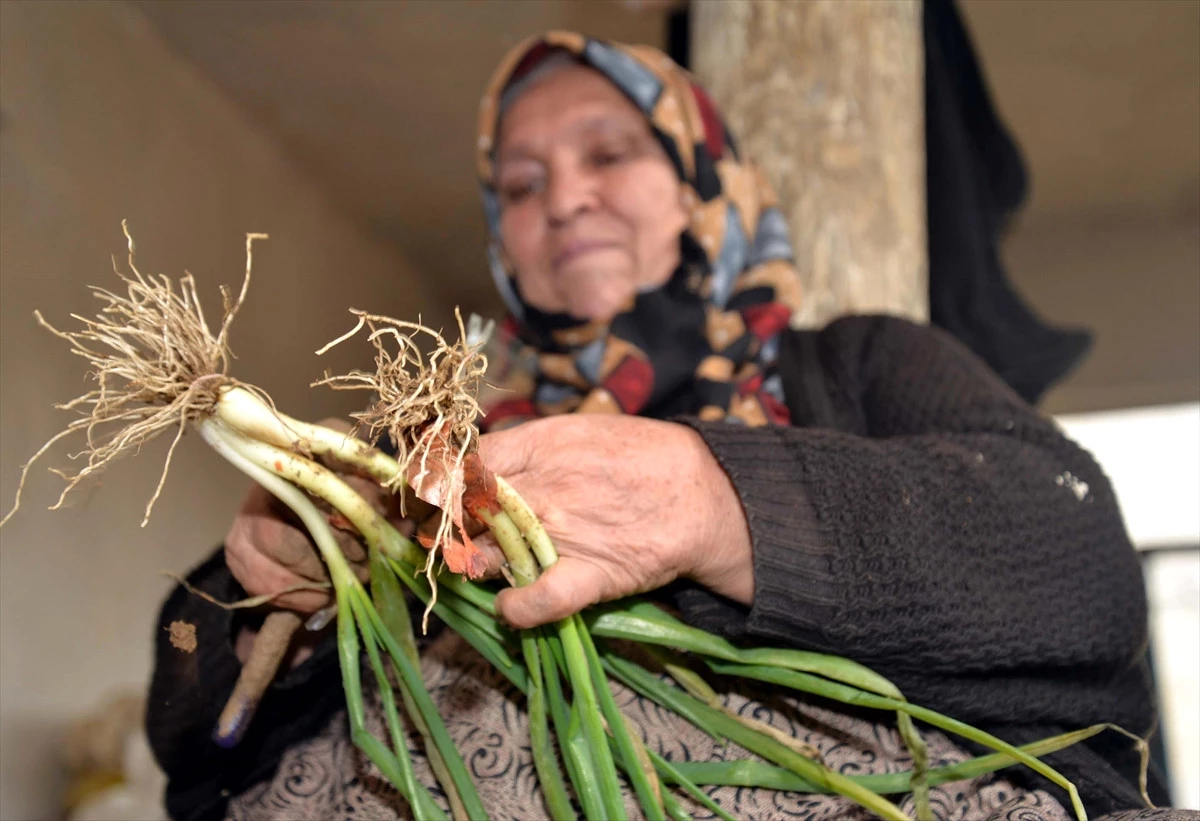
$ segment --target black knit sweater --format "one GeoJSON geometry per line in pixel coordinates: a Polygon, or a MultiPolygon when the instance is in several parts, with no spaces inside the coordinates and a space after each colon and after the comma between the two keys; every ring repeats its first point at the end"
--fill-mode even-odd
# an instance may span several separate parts
{"type": "MultiPolygon", "coordinates": [[[[824,650],[861,661],[894,681],[910,699],[1020,743],[1099,722],[1111,722],[1144,736],[1153,723],[1152,697],[1146,672],[1147,608],[1139,562],[1126,536],[1110,484],[1092,458],[998,380],[978,359],[940,331],[881,316],[839,319],[821,332],[794,332],[785,338],[779,364],[794,428],[754,428],[682,419],[701,434],[731,478],[745,510],[753,539],[756,593],[752,608],[741,607],[692,585],[677,589],[677,604],[691,623],[738,639],[824,650]]],[[[164,606],[160,627],[178,618],[198,624],[199,649],[190,657],[173,650],[161,628],[147,719],[152,746],[169,777],[168,808],[177,819],[216,818],[228,799],[274,772],[283,749],[315,733],[341,701],[332,641],[272,688],[241,745],[233,751],[221,751],[207,739],[239,669],[230,641],[236,627],[233,617],[177,590],[164,606]]],[[[1089,810],[1096,815],[1142,805],[1134,785],[1138,763],[1129,744],[1113,733],[1048,759],[1076,783],[1089,810]]],[[[226,599],[241,592],[217,555],[192,575],[192,582],[226,599]]],[[[1025,770],[1012,769],[1009,777],[1033,779],[1025,770]]]]}

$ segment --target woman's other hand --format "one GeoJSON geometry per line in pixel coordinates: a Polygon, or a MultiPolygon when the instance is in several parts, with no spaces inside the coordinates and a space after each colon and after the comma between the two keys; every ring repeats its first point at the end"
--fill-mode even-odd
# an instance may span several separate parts
{"type": "Polygon", "coordinates": [[[749,530],[739,498],[727,475],[696,431],[679,424],[631,416],[565,415],[531,422],[481,438],[481,454],[485,465],[511,483],[540,517],[559,553],[559,562],[528,587],[502,591],[496,602],[502,617],[514,627],[525,628],[564,618],[590,605],[661,587],[680,577],[689,578],[733,600],[749,605],[754,592],[753,561],[749,530]]]}
{"type": "MultiPolygon", "coordinates": [[[[247,493],[225,539],[226,562],[234,576],[250,596],[273,595],[272,605],[306,614],[314,612],[332,603],[332,593],[315,589],[280,592],[299,585],[328,582],[327,570],[307,532],[287,507],[259,485],[253,484],[247,493]]],[[[397,505],[393,497],[369,480],[343,475],[342,479],[385,516],[397,505]]],[[[334,526],[334,533],[345,555],[362,579],[367,579],[366,551],[354,534],[334,526]]],[[[343,420],[322,421],[323,426],[344,431],[350,430],[343,420]]]]}

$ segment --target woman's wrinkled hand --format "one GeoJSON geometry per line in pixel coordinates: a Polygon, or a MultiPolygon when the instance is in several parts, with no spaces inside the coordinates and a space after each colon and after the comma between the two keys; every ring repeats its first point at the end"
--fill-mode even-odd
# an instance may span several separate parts
{"type": "MultiPolygon", "coordinates": [[[[261,486],[254,484],[246,494],[225,539],[225,560],[234,576],[250,596],[273,595],[272,605],[308,614],[323,608],[332,602],[332,591],[300,590],[279,594],[298,585],[328,582],[329,576],[324,564],[304,527],[289,509],[261,486]]],[[[343,474],[341,478],[381,513],[392,518],[398,516],[398,499],[369,480],[343,474]]],[[[335,526],[334,533],[342,550],[361,579],[366,580],[368,574],[366,550],[353,533],[335,526]]],[[[349,430],[342,420],[325,420],[322,425],[339,430],[349,430]]]]}
{"type": "Polygon", "coordinates": [[[560,561],[530,586],[502,591],[496,602],[502,618],[514,627],[526,628],[564,618],[592,604],[658,588],[678,578],[689,578],[735,601],[750,604],[754,590],[752,547],[744,512],[732,483],[700,436],[685,425],[631,416],[561,415],[528,423],[481,438],[481,458],[492,471],[508,480],[540,517],[557,549],[560,561]]]}
{"type": "MultiPolygon", "coordinates": [[[[225,560],[234,576],[250,596],[272,596],[271,605],[310,614],[332,603],[332,593],[316,589],[284,591],[305,584],[312,585],[329,581],[328,572],[306,530],[290,510],[261,486],[255,484],[248,490],[225,538],[225,560]]],[[[353,534],[335,527],[334,533],[343,552],[361,579],[366,580],[366,550],[353,534]]],[[[367,499],[372,500],[374,484],[354,477],[342,476],[344,480],[367,499]]],[[[382,512],[383,502],[381,498],[376,506],[382,512]]]]}

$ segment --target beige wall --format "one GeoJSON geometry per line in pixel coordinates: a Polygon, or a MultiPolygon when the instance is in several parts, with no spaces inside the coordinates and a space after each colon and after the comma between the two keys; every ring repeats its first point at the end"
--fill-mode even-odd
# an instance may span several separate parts
{"type": "Polygon", "coordinates": [[[1031,171],[1031,198],[1004,250],[1009,272],[1022,295],[1050,321],[1087,326],[1095,332],[1096,347],[1078,371],[1047,394],[1042,407],[1053,413],[1070,413],[1200,400],[1200,148],[1200,3],[1169,0],[1091,0],[1087,3],[1013,3],[1008,0],[971,0],[960,3],[1001,113],[1024,152],[1031,171]]]}
{"type": "Polygon", "coordinates": [[[664,37],[661,12],[633,13],[626,3],[588,0],[459,0],[404,2],[212,3],[207,0],[133,0],[130,4],[148,17],[175,53],[190,61],[272,136],[339,205],[390,239],[426,270],[436,271],[441,295],[472,310],[492,313],[503,310],[487,271],[484,253],[486,241],[474,159],[479,96],[497,63],[521,38],[550,29],[569,29],[624,42],[661,43],[664,37]]]}
{"type": "MultiPolygon", "coordinates": [[[[245,231],[268,231],[273,238],[257,247],[255,280],[233,335],[236,374],[269,390],[284,409],[313,418],[346,408],[347,395],[306,389],[325,366],[311,351],[349,325],[341,309],[354,305],[406,315],[433,308],[405,260],[339,214],[207,80],[170,54],[141,16],[122,6],[99,3],[0,3],[0,210],[0,495],[7,511],[22,462],[70,417],[50,407],[85,390],[81,362],[32,321],[35,306],[57,323],[68,323],[67,313],[94,311],[85,286],[113,284],[108,255],[121,252],[120,218],[127,217],[137,238],[142,271],[180,274],[185,266],[196,275],[211,314],[219,312],[218,284],[240,284],[245,231]]],[[[63,726],[116,686],[143,684],[149,672],[153,615],[169,584],[159,570],[184,571],[215,546],[246,483],[190,436],[180,450],[154,517],[144,530],[136,527],[157,477],[166,443],[158,443],[113,470],[78,496],[71,510],[46,512],[59,483],[38,470],[27,488],[26,506],[0,535],[0,818],[49,817],[57,812],[57,746],[63,726]]],[[[330,365],[340,368],[366,359],[347,351],[330,365]]]]}
{"type": "Polygon", "coordinates": [[[1004,250],[1009,270],[1022,294],[1051,321],[1090,328],[1095,333],[1095,347],[1075,373],[1047,393],[1042,405],[1050,413],[1073,413],[1189,402],[1200,400],[1200,210],[1173,214],[1149,214],[1133,211],[1068,218],[1029,219],[1013,236],[1004,250]]]}

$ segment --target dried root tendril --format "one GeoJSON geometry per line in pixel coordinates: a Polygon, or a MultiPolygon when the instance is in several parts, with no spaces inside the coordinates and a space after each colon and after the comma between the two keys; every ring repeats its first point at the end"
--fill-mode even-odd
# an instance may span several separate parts
{"type": "Polygon", "coordinates": [[[303,591],[325,592],[332,588],[332,582],[302,582],[291,585],[272,593],[246,598],[231,602],[225,602],[191,584],[187,579],[170,571],[162,570],[161,574],[169,578],[181,586],[189,593],[225,610],[246,609],[256,608],[269,603],[280,597],[291,593],[303,591]]]}
{"type": "Polygon", "coordinates": [[[406,481],[417,496],[445,511],[434,537],[427,546],[431,552],[424,571],[436,594],[435,565],[439,552],[457,573],[472,565],[455,567],[457,557],[447,551],[453,549],[456,525],[465,544],[471,544],[462,528],[463,462],[478,446],[477,419],[481,412],[476,393],[488,366],[477,333],[469,334],[456,310],[460,340],[451,344],[438,332],[420,324],[356,310],[351,312],[359,319],[353,328],[318,351],[318,355],[366,330],[368,340],[375,349],[375,373],[356,370],[344,375],[327,375],[313,385],[325,385],[336,390],[371,390],[377,398],[366,410],[352,415],[359,425],[365,427],[372,442],[389,433],[397,446],[400,471],[388,486],[397,491],[406,481]],[[422,341],[433,348],[428,354],[422,352],[422,341]]]}
{"type": "Polygon", "coordinates": [[[31,466],[60,440],[83,430],[87,447],[70,458],[87,460],[86,466],[74,472],[50,469],[68,483],[51,509],[61,508],[68,494],[82,481],[104,470],[108,465],[171,428],[177,427],[159,480],[141,523],[144,527],[165,482],[172,457],[188,421],[212,412],[224,386],[238,383],[227,375],[231,353],[228,341],[229,328],[245,298],[251,277],[253,240],[267,238],[267,234],[246,234],[246,274],[236,298],[222,286],[223,319],[215,336],[205,318],[192,276],[187,273],[175,283],[164,275],[144,277],[136,267],[134,242],[123,220],[122,228],[128,243],[128,275],[119,271],[114,257],[113,270],[126,286],[125,296],[94,286],[90,290],[104,305],[93,319],[71,314],[83,325],[81,330],[62,332],[34,311],[38,323],[68,343],[73,353],[86,359],[97,388],[56,407],[82,414],[44,444],[23,467],[13,507],[0,522],[2,527],[19,508],[21,492],[31,466]]]}

